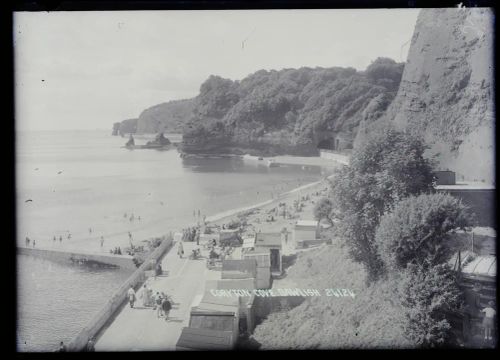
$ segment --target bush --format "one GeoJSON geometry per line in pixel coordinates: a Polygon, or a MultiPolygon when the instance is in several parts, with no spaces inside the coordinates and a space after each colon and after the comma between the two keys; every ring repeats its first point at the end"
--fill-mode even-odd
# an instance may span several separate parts
{"type": "Polygon", "coordinates": [[[238,229],[246,225],[247,224],[246,219],[240,218],[242,219],[233,219],[227,224],[227,228],[230,229],[234,229],[232,230],[238,229]]]}
{"type": "Polygon", "coordinates": [[[433,266],[443,263],[449,259],[452,250],[450,234],[455,230],[460,229],[464,230],[472,224],[473,220],[469,211],[458,199],[446,194],[424,194],[417,196],[412,196],[398,203],[392,212],[384,214],[376,231],[375,239],[379,255],[386,265],[393,270],[405,269],[409,263],[413,263],[423,266],[433,266]]]}
{"type": "Polygon", "coordinates": [[[447,317],[448,311],[457,309],[462,303],[461,292],[455,280],[455,274],[445,263],[427,268],[412,264],[404,271],[399,284],[399,291],[407,321],[404,330],[405,338],[421,347],[435,347],[454,344],[454,339],[450,323],[447,317]]]}
{"type": "Polygon", "coordinates": [[[326,219],[332,224],[331,216],[333,209],[333,205],[332,201],[328,198],[321,198],[315,205],[313,211],[314,216],[315,218],[318,222],[324,219],[326,219]]]}
{"type": "Polygon", "coordinates": [[[334,177],[331,181],[331,198],[336,208],[334,214],[339,220],[339,229],[342,239],[350,246],[350,253],[353,259],[364,264],[368,271],[370,281],[377,279],[383,272],[383,264],[378,254],[375,242],[375,232],[381,217],[384,213],[390,210],[397,201],[410,195],[431,191],[433,183],[432,163],[422,156],[426,148],[421,140],[389,128],[386,132],[373,134],[371,138],[359,148],[354,151],[349,166],[343,167],[334,177]]]}

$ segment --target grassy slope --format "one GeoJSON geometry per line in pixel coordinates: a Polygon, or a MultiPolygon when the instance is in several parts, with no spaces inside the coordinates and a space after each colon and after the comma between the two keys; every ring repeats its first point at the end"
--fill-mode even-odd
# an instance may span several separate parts
{"type": "Polygon", "coordinates": [[[413,346],[403,336],[404,317],[396,299],[392,295],[392,284],[386,281],[380,281],[368,287],[365,283],[366,273],[362,267],[349,259],[346,249],[339,244],[335,244],[299,254],[295,264],[289,269],[287,277],[301,288],[316,288],[323,292],[327,288],[347,288],[353,290],[356,295],[354,299],[350,297],[340,298],[325,296],[307,299],[304,303],[290,311],[272,314],[255,329],[253,338],[262,345],[261,349],[340,348],[407,348],[413,346]]]}

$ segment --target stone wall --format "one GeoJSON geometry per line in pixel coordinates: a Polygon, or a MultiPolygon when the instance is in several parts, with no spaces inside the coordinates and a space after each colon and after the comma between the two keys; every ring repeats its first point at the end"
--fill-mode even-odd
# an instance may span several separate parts
{"type": "Polygon", "coordinates": [[[173,243],[172,239],[167,238],[151,253],[145,261],[120,287],[103,307],[68,345],[68,351],[80,351],[84,350],[90,338],[97,337],[104,328],[121,310],[127,301],[126,294],[129,288],[132,287],[137,291],[147,278],[146,271],[151,270],[151,260],[159,261],[165,253],[169,251],[173,243]]]}

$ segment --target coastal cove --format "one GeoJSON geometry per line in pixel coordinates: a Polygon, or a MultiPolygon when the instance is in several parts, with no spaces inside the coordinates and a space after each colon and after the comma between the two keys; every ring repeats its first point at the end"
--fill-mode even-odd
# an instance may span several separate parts
{"type": "MultiPolygon", "coordinates": [[[[207,221],[218,221],[250,208],[267,205],[289,196],[298,196],[296,188],[309,188],[330,174],[337,165],[333,163],[331,168],[293,165],[274,168],[245,163],[240,159],[181,159],[175,149],[160,152],[153,150],[130,151],[122,148],[124,138],[112,137],[105,131],[18,133],[17,175],[19,180],[17,192],[18,206],[18,223],[17,246],[25,246],[24,240],[26,236],[36,240],[36,246],[65,250],[82,250],[94,252],[107,252],[115,246],[126,246],[130,242],[126,233],[131,232],[135,245],[148,238],[164,235],[200,221],[205,214],[207,221]],[[101,236],[106,240],[102,249],[100,245],[101,236]],[[134,222],[125,215],[135,214],[134,222]],[[62,216],[70,212],[72,217],[62,216]]],[[[105,298],[114,291],[105,277],[93,276],[96,283],[103,281],[102,285],[80,288],[57,288],[58,284],[53,282],[61,271],[71,274],[76,273],[71,266],[54,266],[49,262],[22,256],[26,265],[19,269],[19,322],[32,325],[18,329],[18,345],[20,350],[41,351],[52,351],[60,340],[69,341],[105,303],[105,298]],[[70,297],[85,301],[67,305],[71,308],[85,306],[82,317],[71,323],[60,314],[71,317],[72,309],[48,307],[52,314],[36,314],[47,309],[43,303],[37,305],[37,310],[25,308],[35,305],[24,295],[38,291],[56,292],[77,291],[70,297]],[[51,327],[60,325],[45,323],[45,330],[37,329],[39,316],[49,319],[57,314],[57,322],[72,327],[52,336],[51,327]],[[22,344],[34,336],[33,331],[46,336],[30,346],[22,344]],[[30,267],[32,261],[42,264],[34,273],[30,267]],[[27,282],[21,273],[30,274],[34,282],[27,282]],[[58,268],[47,276],[47,267],[58,268]],[[109,294],[101,291],[102,286],[108,288],[109,294]],[[87,299],[92,298],[94,303],[89,307],[87,299]],[[95,288],[101,295],[92,294],[95,288]]],[[[117,287],[129,275],[119,270],[122,281],[112,280],[117,287]]],[[[80,283],[78,271],[72,283],[80,283]]]]}

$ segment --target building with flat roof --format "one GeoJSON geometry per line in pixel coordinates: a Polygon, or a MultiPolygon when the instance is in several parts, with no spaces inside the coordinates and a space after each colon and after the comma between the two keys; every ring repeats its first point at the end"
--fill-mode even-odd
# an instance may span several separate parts
{"type": "Polygon", "coordinates": [[[472,211],[476,214],[477,226],[490,227],[496,229],[496,190],[494,185],[477,182],[462,182],[449,185],[436,185],[435,188],[438,193],[447,193],[462,200],[465,205],[469,206],[472,211]]]}

